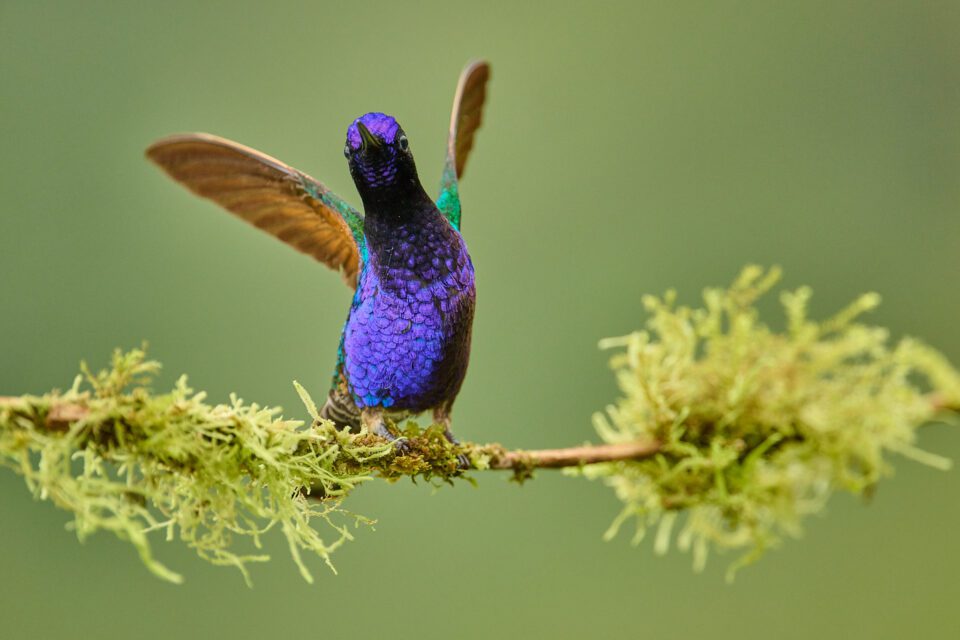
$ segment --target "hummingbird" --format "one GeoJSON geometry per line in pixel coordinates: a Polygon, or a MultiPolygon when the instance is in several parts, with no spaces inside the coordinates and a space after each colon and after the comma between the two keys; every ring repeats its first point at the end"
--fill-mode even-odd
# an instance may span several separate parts
{"type": "Polygon", "coordinates": [[[450,442],[458,444],[450,428],[452,408],[467,372],[476,297],[474,268],[461,232],[459,185],[482,115],[490,69],[486,61],[473,61],[462,70],[455,93],[439,194],[434,201],[422,186],[407,135],[395,118],[380,112],[365,113],[349,125],[343,152],[363,205],[362,214],[314,178],[252,148],[206,133],[177,134],[159,140],[146,149],[147,157],[183,186],[337,271],[354,293],[341,336],[330,391],[320,414],[342,428],[363,429],[392,441],[400,453],[409,452],[409,445],[389,431],[385,418],[397,419],[430,411],[450,442]]]}

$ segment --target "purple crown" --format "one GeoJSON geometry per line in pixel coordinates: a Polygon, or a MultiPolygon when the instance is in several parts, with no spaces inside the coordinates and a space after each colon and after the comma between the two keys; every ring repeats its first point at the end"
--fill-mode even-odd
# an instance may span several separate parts
{"type": "Polygon", "coordinates": [[[375,112],[370,112],[356,119],[350,126],[347,133],[347,141],[352,149],[357,150],[361,147],[361,137],[357,127],[357,122],[362,122],[369,131],[380,138],[386,143],[392,143],[400,126],[394,118],[383,113],[375,112]]]}

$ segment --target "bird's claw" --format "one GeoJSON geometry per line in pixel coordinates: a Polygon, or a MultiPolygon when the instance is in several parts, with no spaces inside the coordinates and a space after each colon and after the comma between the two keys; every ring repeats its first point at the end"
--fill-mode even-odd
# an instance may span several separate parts
{"type": "Polygon", "coordinates": [[[412,446],[408,440],[404,437],[399,437],[390,432],[383,423],[375,426],[372,430],[374,434],[383,438],[390,442],[393,446],[394,451],[396,455],[409,455],[412,451],[412,446]]]}
{"type": "MultiPolygon", "coordinates": [[[[472,464],[468,456],[464,453],[457,453],[458,469],[461,470],[466,470],[472,468],[472,464]]],[[[460,445],[459,441],[450,430],[448,426],[445,430],[444,435],[449,443],[456,447],[460,445]]]]}
{"type": "Polygon", "coordinates": [[[412,452],[412,446],[406,438],[393,438],[392,443],[396,455],[405,456],[412,452]]]}
{"type": "MultiPolygon", "coordinates": [[[[395,435],[388,430],[385,425],[379,424],[372,429],[373,433],[387,440],[392,444],[395,455],[400,456],[405,456],[413,453],[413,447],[407,438],[395,435]]],[[[467,470],[473,467],[469,457],[464,453],[457,453],[456,456],[458,470],[467,470]]],[[[459,446],[459,442],[448,429],[445,432],[446,439],[454,446],[459,446]]]]}

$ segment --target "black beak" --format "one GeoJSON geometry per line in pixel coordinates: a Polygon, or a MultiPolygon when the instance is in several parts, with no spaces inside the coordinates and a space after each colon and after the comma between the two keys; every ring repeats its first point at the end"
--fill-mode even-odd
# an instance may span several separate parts
{"type": "Polygon", "coordinates": [[[358,121],[357,128],[362,140],[361,150],[375,149],[380,148],[384,143],[375,135],[362,123],[358,121]]]}

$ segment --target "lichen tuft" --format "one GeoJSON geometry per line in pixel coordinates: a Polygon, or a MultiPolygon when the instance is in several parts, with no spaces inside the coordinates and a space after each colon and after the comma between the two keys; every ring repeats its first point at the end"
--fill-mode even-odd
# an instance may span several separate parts
{"type": "Polygon", "coordinates": [[[249,584],[248,564],[269,559],[260,550],[262,535],[279,528],[304,579],[313,581],[302,553],[316,554],[330,565],[331,553],[352,537],[351,528],[371,521],[340,509],[342,498],[354,487],[372,477],[359,463],[389,456],[392,447],[383,442],[361,442],[352,435],[338,432],[329,422],[316,421],[309,426],[280,417],[280,410],[247,403],[232,395],[230,403],[211,406],[180,377],[171,393],[153,396],[147,385],[160,364],[147,360],[142,349],[127,353],[115,352],[111,368],[93,375],[86,367],[68,392],[18,398],[15,402],[0,405],[0,463],[22,474],[33,494],[73,513],[73,524],[81,540],[101,529],[132,543],[149,570],[168,581],[180,582],[183,578],[162,564],[154,555],[151,532],[163,532],[167,540],[180,539],[211,563],[237,567],[249,584]]]}
{"type": "Polygon", "coordinates": [[[0,464],[19,472],[35,495],[73,513],[73,524],[81,540],[102,529],[132,543],[147,567],[161,578],[179,583],[183,578],[155,559],[153,542],[162,531],[168,541],[179,538],[212,564],[235,566],[250,584],[249,563],[269,560],[260,550],[262,536],[272,529],[279,529],[304,580],[313,582],[303,554],[319,555],[332,570],[331,553],[353,537],[352,528],[373,521],[342,509],[342,501],[355,486],[379,476],[392,481],[404,476],[447,483],[466,477],[457,456],[466,455],[475,469],[483,469],[505,452],[499,445],[452,445],[438,424],[422,430],[411,420],[401,430],[410,450],[401,456],[391,444],[376,435],[339,430],[320,416],[315,402],[301,385],[293,383],[312,422],[283,419],[280,409],[248,404],[232,395],[229,404],[208,405],[204,393],[195,393],[181,376],[172,392],[154,396],[148,385],[161,365],[147,359],[143,349],[126,353],[116,351],[110,368],[95,374],[82,364],[82,373],[67,392],[5,399],[0,404],[0,464]]]}
{"type": "Polygon", "coordinates": [[[960,376],[939,353],[909,337],[891,345],[887,330],[858,323],[859,316],[880,303],[877,294],[865,294],[825,322],[814,322],[806,316],[811,290],[805,287],[780,294],[788,326],[783,334],[761,323],[754,303],[779,280],[780,270],[747,267],[729,289],[706,289],[701,309],[677,305],[675,292],[642,300],[649,314],[646,331],[603,341],[600,346],[619,350],[610,362],[623,397],[595,418],[596,431],[609,443],[653,438],[663,443],[661,451],[651,459],[591,465],[574,473],[601,478],[625,505],[606,535],[609,539],[630,519],[635,523],[634,543],[639,543],[649,529],[655,529],[654,551],[664,554],[674,540],[680,549],[692,552],[695,569],[702,569],[711,548],[731,548],[746,551],[730,568],[729,576],[787,536],[799,536],[804,517],[819,511],[837,489],[863,495],[890,471],[889,453],[897,453],[940,469],[949,469],[950,461],[914,447],[916,429],[937,416],[929,394],[934,393],[953,406],[960,406],[960,376]]]}

